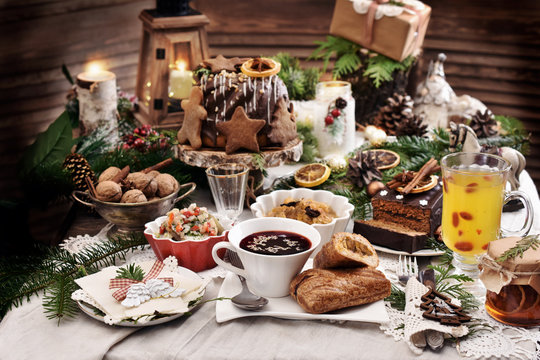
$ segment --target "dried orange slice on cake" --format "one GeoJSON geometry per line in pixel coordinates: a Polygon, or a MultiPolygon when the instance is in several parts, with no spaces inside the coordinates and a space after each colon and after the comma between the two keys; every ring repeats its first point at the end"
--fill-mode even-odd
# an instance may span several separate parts
{"type": "Polygon", "coordinates": [[[244,62],[241,67],[241,71],[246,75],[252,77],[266,77],[278,74],[281,68],[281,64],[273,59],[267,58],[261,58],[259,57],[250,59],[244,62]]]}
{"type": "Polygon", "coordinates": [[[319,185],[323,183],[330,177],[331,171],[329,167],[323,164],[317,163],[314,163],[303,166],[295,172],[294,178],[297,185],[305,187],[313,187],[319,185]]]}
{"type": "MultiPolygon", "coordinates": [[[[436,186],[438,182],[438,176],[434,175],[431,175],[428,180],[425,180],[421,182],[409,192],[412,193],[419,193],[424,192],[430,190],[436,186]]],[[[399,193],[403,191],[404,187],[399,187],[396,189],[399,193]]]]}
{"type": "Polygon", "coordinates": [[[372,149],[364,151],[369,155],[374,157],[376,166],[378,170],[384,170],[393,168],[397,166],[400,162],[400,156],[395,152],[390,150],[382,149],[372,149]]]}

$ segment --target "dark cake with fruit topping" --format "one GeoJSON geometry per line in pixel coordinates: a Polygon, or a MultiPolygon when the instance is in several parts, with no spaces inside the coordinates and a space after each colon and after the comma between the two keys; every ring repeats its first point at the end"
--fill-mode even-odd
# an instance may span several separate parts
{"type": "Polygon", "coordinates": [[[387,183],[388,187],[378,192],[372,199],[373,215],[373,220],[364,221],[360,220],[355,221],[354,232],[361,234],[373,244],[382,246],[392,249],[411,253],[423,249],[428,238],[434,236],[437,229],[441,225],[442,207],[442,186],[437,177],[430,174],[440,169],[434,160],[429,162],[418,172],[404,172],[395,176],[393,181],[387,183]]]}
{"type": "Polygon", "coordinates": [[[201,146],[215,148],[232,148],[226,145],[235,139],[232,138],[243,136],[246,128],[242,126],[243,122],[255,121],[264,121],[264,127],[255,126],[253,146],[238,146],[246,150],[258,152],[263,147],[284,147],[291,141],[297,138],[296,125],[286,86],[277,75],[280,69],[280,64],[271,59],[261,58],[248,59],[234,58],[228,59],[220,56],[214,59],[205,60],[199,73],[198,87],[202,90],[202,99],[200,104],[206,111],[206,115],[201,119],[200,130],[201,146]],[[233,117],[237,117],[239,126],[225,133],[219,124],[229,122],[233,117]],[[238,107],[242,108],[244,114],[238,113],[238,107]]]}

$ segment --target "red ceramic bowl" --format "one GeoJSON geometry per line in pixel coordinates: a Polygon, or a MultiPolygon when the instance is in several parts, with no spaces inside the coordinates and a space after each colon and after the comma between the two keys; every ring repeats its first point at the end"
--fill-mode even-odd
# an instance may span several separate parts
{"type": "MultiPolygon", "coordinates": [[[[166,220],[167,216],[162,216],[151,222],[145,224],[145,229],[144,234],[158,259],[162,261],[169,256],[175,256],[178,261],[178,265],[189,269],[195,272],[197,272],[213,268],[216,264],[212,257],[212,249],[215,244],[222,241],[228,241],[228,229],[222,235],[216,236],[211,236],[203,240],[192,240],[174,241],[169,238],[159,238],[154,235],[158,234],[160,225],[166,220]]],[[[218,254],[221,258],[225,254],[218,254]]]]}

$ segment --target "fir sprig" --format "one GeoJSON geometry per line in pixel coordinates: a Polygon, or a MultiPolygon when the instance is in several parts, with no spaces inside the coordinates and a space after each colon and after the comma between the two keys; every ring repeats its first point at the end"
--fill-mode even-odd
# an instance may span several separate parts
{"type": "Polygon", "coordinates": [[[59,325],[61,320],[67,317],[73,317],[77,314],[78,308],[75,303],[71,298],[71,294],[79,288],[71,277],[57,276],[54,282],[45,290],[43,300],[43,307],[48,319],[57,319],[59,325]]]}
{"type": "Polygon", "coordinates": [[[314,162],[315,158],[319,156],[318,145],[318,141],[317,137],[313,133],[313,125],[306,124],[302,123],[297,123],[297,133],[303,145],[303,153],[300,159],[301,162],[310,163],[314,162]]]}
{"type": "MultiPolygon", "coordinates": [[[[0,279],[2,279],[3,290],[0,294],[0,315],[2,316],[13,306],[20,306],[25,299],[29,300],[31,296],[45,289],[63,288],[67,286],[69,282],[82,275],[81,268],[84,274],[98,272],[101,267],[114,265],[116,260],[125,258],[126,253],[137,247],[146,245],[147,241],[141,233],[126,237],[116,237],[110,241],[99,243],[76,254],[72,254],[60,248],[50,248],[43,256],[40,261],[33,263],[27,263],[23,266],[17,265],[18,258],[0,258],[0,279]],[[64,285],[60,286],[56,283],[60,280],[64,281],[64,285]],[[25,273],[21,273],[24,268],[25,273]]],[[[66,304],[62,305],[65,301],[64,293],[60,291],[48,291],[48,308],[53,309],[70,309],[66,304]]],[[[55,317],[60,318],[61,313],[57,311],[55,317]]]]}
{"type": "Polygon", "coordinates": [[[391,81],[396,71],[406,71],[413,65],[415,57],[409,56],[401,62],[398,62],[380,54],[368,59],[366,69],[363,74],[363,76],[368,77],[372,80],[376,88],[379,88],[384,82],[391,81]]]}
{"type": "Polygon", "coordinates": [[[142,281],[145,277],[145,273],[143,269],[138,265],[132,263],[124,267],[120,267],[116,272],[117,276],[115,277],[118,279],[129,279],[138,281],[142,281]]]}
{"type": "Polygon", "coordinates": [[[392,307],[400,311],[404,311],[405,309],[406,301],[405,292],[396,286],[392,284],[391,287],[391,295],[384,299],[384,300],[390,303],[391,307],[392,307]]]}
{"type": "Polygon", "coordinates": [[[302,69],[300,66],[300,61],[296,58],[287,53],[279,53],[272,58],[281,64],[281,69],[278,75],[283,81],[287,88],[290,99],[295,100],[310,100],[315,97],[316,85],[320,76],[319,70],[315,68],[302,69]]]}
{"type": "Polygon", "coordinates": [[[261,153],[253,153],[252,156],[252,163],[255,167],[256,169],[260,170],[262,174],[264,177],[268,176],[268,173],[266,169],[266,161],[261,153]]]}
{"type": "Polygon", "coordinates": [[[462,308],[465,310],[469,310],[478,308],[480,304],[477,298],[466,290],[463,285],[464,282],[471,282],[474,280],[464,274],[451,273],[456,268],[450,264],[445,266],[441,265],[428,265],[427,267],[436,271],[436,290],[441,293],[446,294],[459,300],[460,300],[462,308]]]}
{"type": "Polygon", "coordinates": [[[539,235],[529,235],[524,237],[515,243],[517,244],[511,248],[507,250],[500,256],[495,260],[498,262],[503,262],[509,259],[512,259],[518,257],[523,258],[524,252],[530,249],[536,250],[540,245],[540,240],[538,239],[539,235]]]}

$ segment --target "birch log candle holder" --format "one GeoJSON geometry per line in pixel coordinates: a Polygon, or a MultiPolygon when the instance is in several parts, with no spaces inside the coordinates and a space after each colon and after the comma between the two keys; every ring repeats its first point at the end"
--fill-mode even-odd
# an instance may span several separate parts
{"type": "Polygon", "coordinates": [[[119,139],[118,134],[116,77],[114,73],[94,68],[90,68],[89,70],[77,75],[76,89],[79,102],[79,127],[81,136],[86,136],[98,131],[103,135],[106,143],[112,147],[117,144],[119,139]]]}

